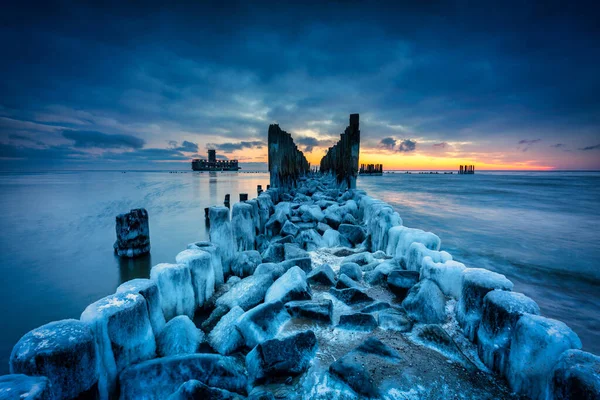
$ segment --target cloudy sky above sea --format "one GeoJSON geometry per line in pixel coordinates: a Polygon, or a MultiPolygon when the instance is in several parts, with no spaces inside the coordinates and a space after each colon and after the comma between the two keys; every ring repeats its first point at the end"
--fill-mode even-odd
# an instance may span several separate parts
{"type": "Polygon", "coordinates": [[[386,169],[457,169],[459,164],[475,164],[480,169],[600,169],[600,14],[597,5],[574,2],[470,2],[466,1],[382,2],[221,2],[172,3],[166,8],[148,2],[125,5],[121,2],[88,5],[65,2],[32,3],[9,2],[0,13],[0,169],[188,169],[191,158],[205,157],[207,148],[215,148],[222,159],[239,159],[244,169],[266,169],[268,125],[275,122],[289,132],[312,164],[316,164],[347,126],[349,113],[361,113],[361,163],[383,163],[386,169]]]}

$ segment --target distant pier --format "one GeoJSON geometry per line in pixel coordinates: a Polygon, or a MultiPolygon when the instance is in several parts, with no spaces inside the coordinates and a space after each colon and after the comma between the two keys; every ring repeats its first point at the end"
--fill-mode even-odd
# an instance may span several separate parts
{"type": "Polygon", "coordinates": [[[359,172],[359,175],[376,176],[381,176],[383,173],[383,164],[361,164],[359,172]]]}
{"type": "Polygon", "coordinates": [[[459,174],[474,174],[475,172],[475,166],[473,165],[460,165],[459,168],[459,174]]]}

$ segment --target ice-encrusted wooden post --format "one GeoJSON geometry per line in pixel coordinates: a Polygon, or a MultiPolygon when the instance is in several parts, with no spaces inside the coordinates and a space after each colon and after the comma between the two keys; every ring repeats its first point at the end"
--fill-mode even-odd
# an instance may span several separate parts
{"type": "Polygon", "coordinates": [[[121,214],[116,217],[116,233],[117,239],[114,245],[115,253],[119,256],[133,258],[150,252],[149,224],[148,213],[144,208],[132,209],[129,213],[121,214]]]}
{"type": "Polygon", "coordinates": [[[295,187],[297,179],[309,171],[310,166],[303,153],[296,146],[290,134],[280,129],[279,125],[273,124],[269,126],[268,137],[268,163],[270,175],[270,186],[276,188],[288,188],[295,187]]]}
{"type": "Polygon", "coordinates": [[[358,172],[358,165],[360,146],[359,114],[351,114],[349,120],[349,124],[344,133],[340,135],[340,139],[337,144],[330,148],[327,153],[322,159],[320,165],[320,169],[321,173],[331,173],[335,175],[338,184],[341,188],[356,189],[356,179],[358,172]]]}

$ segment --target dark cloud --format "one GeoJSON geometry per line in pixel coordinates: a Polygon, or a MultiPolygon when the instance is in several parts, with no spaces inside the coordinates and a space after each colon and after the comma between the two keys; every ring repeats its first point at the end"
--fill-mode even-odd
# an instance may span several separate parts
{"type": "Polygon", "coordinates": [[[77,148],[97,148],[106,149],[125,148],[138,149],[143,147],[146,142],[142,139],[132,135],[116,134],[106,134],[101,132],[93,131],[64,130],[61,135],[67,139],[72,140],[75,142],[73,146],[77,148]]]}
{"type": "Polygon", "coordinates": [[[225,152],[226,153],[230,153],[234,151],[241,150],[248,148],[253,148],[262,149],[267,144],[262,141],[242,141],[235,143],[231,142],[218,144],[214,143],[208,143],[206,146],[207,149],[213,149],[225,152]]]}
{"type": "Polygon", "coordinates": [[[330,140],[320,140],[313,137],[307,136],[294,136],[294,142],[299,146],[304,146],[303,152],[311,153],[314,149],[314,147],[328,147],[334,144],[330,140]]]}
{"type": "Polygon", "coordinates": [[[194,152],[194,153],[198,151],[198,145],[199,144],[188,141],[184,140],[181,145],[182,146],[179,146],[177,141],[170,140],[172,141],[168,141],[170,147],[175,150],[182,152],[194,152]]]}
{"type": "Polygon", "coordinates": [[[530,140],[526,139],[523,139],[518,142],[519,146],[520,149],[521,147],[522,152],[526,152],[535,144],[541,142],[541,139],[534,139],[530,140]]]}
{"type": "Polygon", "coordinates": [[[580,150],[585,151],[593,150],[597,150],[600,149],[600,144],[596,144],[598,145],[589,146],[581,148],[580,150]]]}
{"type": "Polygon", "coordinates": [[[74,149],[69,146],[54,146],[36,147],[18,146],[10,144],[4,144],[0,143],[0,158],[38,160],[50,160],[54,161],[59,160],[79,160],[87,158],[88,154],[84,152],[74,149]]]}
{"type": "Polygon", "coordinates": [[[381,139],[380,144],[381,147],[391,150],[394,148],[397,142],[396,139],[395,139],[391,137],[388,137],[381,139]]]}
{"type": "Polygon", "coordinates": [[[444,149],[448,147],[450,145],[446,142],[442,142],[440,143],[434,143],[433,146],[435,148],[440,148],[444,149]]]}
{"type": "Polygon", "coordinates": [[[401,141],[399,146],[397,150],[399,152],[411,152],[416,150],[417,142],[409,139],[408,139],[401,141]]]}
{"type": "Polygon", "coordinates": [[[557,148],[561,148],[565,147],[565,144],[561,143],[555,143],[557,144],[550,145],[550,147],[557,148]]]}

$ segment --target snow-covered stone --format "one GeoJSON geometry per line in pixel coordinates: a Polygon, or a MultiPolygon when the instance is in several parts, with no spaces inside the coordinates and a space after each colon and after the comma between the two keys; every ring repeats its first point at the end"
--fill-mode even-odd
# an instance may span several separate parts
{"type": "Polygon", "coordinates": [[[160,292],[161,304],[164,316],[167,321],[178,315],[186,315],[191,318],[194,316],[196,305],[194,290],[190,269],[187,265],[162,263],[155,266],[151,269],[150,275],[151,279],[157,283],[160,292]]]}
{"type": "Polygon", "coordinates": [[[290,218],[292,213],[291,204],[288,202],[280,202],[275,206],[274,211],[265,225],[266,234],[270,236],[275,236],[279,234],[286,221],[290,218]]]}
{"type": "Polygon", "coordinates": [[[91,330],[95,339],[98,357],[98,366],[99,376],[98,387],[101,399],[106,399],[115,393],[118,373],[130,365],[156,357],[156,340],[151,326],[146,303],[144,297],[136,293],[118,293],[103,298],[90,305],[85,309],[80,318],[91,330]]]}
{"type": "Polygon", "coordinates": [[[189,317],[184,315],[173,318],[169,321],[162,332],[156,337],[158,355],[162,357],[183,354],[191,354],[197,352],[200,345],[204,340],[204,333],[198,329],[189,317]]]}
{"type": "Polygon", "coordinates": [[[259,344],[250,352],[246,355],[246,363],[248,370],[248,378],[252,385],[258,383],[282,376],[294,376],[302,373],[307,370],[316,353],[317,347],[317,339],[313,331],[307,330],[279,339],[271,339],[259,344]]]}
{"type": "Polygon", "coordinates": [[[29,376],[21,374],[13,374],[9,375],[0,376],[0,400],[20,400],[24,399],[31,400],[50,400],[53,398],[51,393],[50,382],[47,377],[39,376],[29,376]]]}
{"type": "Polygon", "coordinates": [[[339,277],[337,282],[335,286],[337,290],[338,289],[343,289],[350,288],[365,289],[362,285],[346,275],[342,273],[339,277]]]}
{"type": "Polygon", "coordinates": [[[468,268],[462,271],[462,281],[461,294],[458,303],[456,317],[459,324],[463,329],[465,336],[470,340],[474,342],[481,318],[484,298],[487,293],[495,289],[511,291],[514,284],[503,275],[479,268],[468,268]]]}
{"type": "Polygon", "coordinates": [[[291,316],[312,319],[332,323],[333,302],[327,298],[323,300],[315,301],[310,300],[298,301],[292,301],[285,304],[286,309],[291,316]]]}
{"type": "Polygon", "coordinates": [[[227,292],[220,297],[216,302],[216,306],[225,306],[231,309],[239,305],[243,310],[248,310],[263,302],[266,292],[272,284],[274,280],[272,276],[268,274],[259,274],[257,275],[253,275],[243,279],[237,283],[227,292]]]}
{"type": "Polygon", "coordinates": [[[315,229],[308,229],[300,232],[296,238],[294,242],[298,243],[301,248],[308,251],[313,251],[318,249],[322,247],[324,242],[322,237],[318,233],[315,229]]]}
{"type": "Polygon", "coordinates": [[[295,266],[291,268],[275,281],[267,291],[265,297],[265,302],[275,302],[279,301],[285,303],[294,300],[310,300],[312,296],[310,287],[308,283],[306,274],[300,267],[295,266]]]}
{"type": "Polygon", "coordinates": [[[210,228],[209,233],[210,241],[219,247],[224,275],[226,277],[230,275],[231,265],[235,258],[235,243],[233,237],[231,223],[229,217],[229,210],[227,207],[219,206],[214,206],[209,209],[210,228]]]}
{"type": "Polygon", "coordinates": [[[260,263],[256,268],[253,275],[265,274],[269,274],[275,280],[284,274],[286,271],[283,266],[279,263],[260,263]]]}
{"type": "Polygon", "coordinates": [[[282,302],[270,302],[261,304],[246,312],[238,319],[236,325],[238,330],[244,338],[245,343],[248,347],[252,348],[258,344],[275,337],[284,323],[290,319],[290,315],[287,312],[282,302]]]}
{"type": "Polygon", "coordinates": [[[234,352],[243,346],[245,342],[241,334],[236,327],[237,320],[244,314],[244,310],[238,306],[235,306],[226,314],[222,317],[213,329],[208,335],[207,340],[211,347],[219,353],[223,355],[228,355],[234,352]]]}
{"type": "Polygon", "coordinates": [[[513,335],[508,361],[507,379],[511,388],[516,392],[535,400],[547,399],[550,395],[549,391],[553,370],[563,352],[570,349],[580,349],[582,345],[578,336],[566,325],[559,321],[535,315],[523,314],[517,323],[513,335]]]}
{"type": "Polygon", "coordinates": [[[331,288],[329,291],[331,294],[341,301],[349,305],[357,304],[364,302],[370,302],[374,300],[363,290],[356,288],[351,288],[341,289],[331,288]]]}
{"type": "Polygon", "coordinates": [[[271,243],[268,247],[262,254],[263,262],[272,262],[277,263],[283,261],[285,257],[284,248],[284,244],[275,243],[271,243]]]}
{"type": "Polygon", "coordinates": [[[323,264],[310,272],[307,277],[308,281],[313,284],[319,284],[327,286],[331,286],[335,284],[336,279],[335,277],[335,273],[331,267],[327,264],[323,264]]]}
{"type": "Polygon", "coordinates": [[[434,262],[430,256],[426,256],[422,259],[421,278],[425,278],[430,279],[437,284],[445,295],[450,296],[456,299],[460,298],[462,290],[462,286],[463,272],[466,268],[464,264],[452,260],[448,260],[444,262],[434,262]]]}
{"type": "Polygon", "coordinates": [[[600,357],[589,353],[578,350],[566,350],[560,357],[553,371],[551,387],[551,395],[554,400],[596,400],[600,399],[600,357]]]}
{"type": "Polygon", "coordinates": [[[371,271],[366,272],[364,276],[364,280],[371,285],[383,284],[387,280],[387,276],[394,270],[399,268],[399,264],[393,260],[389,260],[378,264],[375,268],[371,271]]]}
{"type": "Polygon", "coordinates": [[[211,260],[214,272],[215,272],[215,284],[216,286],[220,285],[224,283],[224,274],[219,247],[209,241],[199,241],[194,243],[188,244],[187,249],[193,249],[202,250],[208,252],[211,256],[211,260]]]}
{"type": "Polygon", "coordinates": [[[234,204],[232,210],[232,217],[231,224],[233,237],[235,245],[235,250],[238,252],[255,249],[255,225],[252,217],[253,209],[251,205],[247,203],[240,202],[234,204]]]}
{"type": "Polygon", "coordinates": [[[366,234],[363,228],[359,226],[355,225],[345,224],[340,224],[337,231],[353,245],[355,246],[363,242],[366,238],[366,234]]]}
{"type": "Polygon", "coordinates": [[[375,261],[375,260],[372,254],[368,252],[360,252],[362,253],[352,254],[347,256],[342,260],[342,264],[349,263],[355,263],[359,265],[360,266],[366,265],[375,261]]]}
{"type": "Polygon", "coordinates": [[[295,237],[299,232],[300,230],[298,226],[292,222],[288,220],[284,224],[280,232],[281,235],[284,236],[290,235],[295,237]]]}
{"type": "Polygon", "coordinates": [[[444,263],[447,261],[452,260],[452,256],[447,252],[443,251],[438,251],[429,249],[422,243],[418,242],[414,242],[408,247],[408,252],[405,258],[406,260],[406,266],[407,270],[420,272],[423,262],[424,257],[429,256],[433,262],[440,263],[444,263]]]}
{"type": "Polygon", "coordinates": [[[440,247],[441,242],[438,236],[430,232],[426,232],[419,229],[410,228],[403,226],[394,226],[388,232],[388,243],[386,249],[386,253],[398,259],[408,256],[408,251],[412,243],[421,243],[428,249],[438,251],[440,247]]]}
{"type": "Polygon", "coordinates": [[[415,271],[396,270],[392,270],[387,277],[387,282],[388,286],[393,293],[400,299],[404,299],[412,287],[419,282],[419,273],[415,271]]]}
{"type": "Polygon", "coordinates": [[[437,285],[432,280],[424,279],[411,288],[407,296],[402,303],[408,314],[413,319],[423,323],[432,324],[443,323],[446,318],[445,306],[446,304],[446,299],[444,295],[437,285]]]}
{"type": "Polygon", "coordinates": [[[261,255],[258,251],[254,250],[246,250],[238,253],[235,260],[232,264],[232,273],[235,275],[243,278],[252,275],[256,271],[257,266],[263,263],[263,259],[261,255]]]}
{"type": "MultiPolygon", "coordinates": [[[[98,381],[99,374],[97,366],[98,361],[93,334],[86,324],[76,320],[68,319],[49,323],[33,330],[24,335],[13,348],[10,358],[10,374],[22,374],[48,377],[52,399],[74,399],[80,396],[91,395],[98,381]]],[[[26,386],[25,378],[21,379],[12,377],[12,381],[18,380],[26,386]]],[[[24,394],[30,392],[23,390],[24,394]]]]}
{"type": "Polygon", "coordinates": [[[298,244],[294,243],[286,243],[285,245],[284,243],[284,248],[285,260],[286,260],[309,257],[308,251],[307,253],[306,250],[301,249],[298,244]]]}
{"type": "Polygon", "coordinates": [[[243,364],[238,360],[232,357],[227,357],[216,354],[193,354],[159,358],[143,362],[132,366],[123,371],[120,377],[120,399],[161,400],[167,399],[170,395],[176,392],[183,383],[192,380],[197,380],[209,386],[245,395],[247,391],[247,378],[243,364]]]}
{"type": "Polygon", "coordinates": [[[360,267],[357,263],[349,262],[350,263],[345,263],[341,264],[339,272],[341,274],[345,274],[352,279],[356,281],[358,281],[362,280],[362,277],[363,273],[360,267]]]}
{"type": "Polygon", "coordinates": [[[143,296],[146,301],[146,303],[150,320],[155,338],[162,331],[166,323],[161,304],[161,298],[157,283],[150,279],[134,279],[120,285],[117,289],[116,293],[127,293],[129,292],[138,293],[143,296]]]}
{"type": "Polygon", "coordinates": [[[351,245],[349,241],[344,237],[336,230],[331,229],[325,231],[322,236],[323,240],[324,246],[329,248],[336,247],[350,247],[351,245]]]}
{"type": "Polygon", "coordinates": [[[213,295],[215,288],[215,273],[214,273],[212,257],[210,253],[201,250],[191,249],[187,249],[177,254],[176,259],[176,263],[188,266],[191,273],[192,285],[196,302],[196,308],[202,307],[209,298],[213,295]]]}
{"type": "Polygon", "coordinates": [[[312,261],[310,256],[301,258],[291,259],[278,263],[286,271],[295,266],[297,266],[301,269],[307,274],[312,271],[312,261]]]}
{"type": "Polygon", "coordinates": [[[502,376],[506,376],[506,366],[510,349],[513,331],[519,318],[525,313],[538,315],[540,313],[540,309],[534,301],[523,294],[501,290],[493,290],[484,297],[482,317],[477,334],[477,344],[479,356],[485,365],[502,376]]]}

